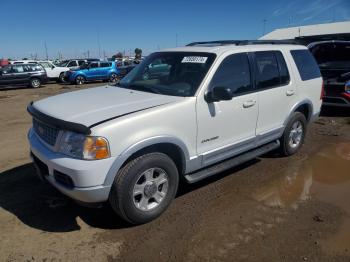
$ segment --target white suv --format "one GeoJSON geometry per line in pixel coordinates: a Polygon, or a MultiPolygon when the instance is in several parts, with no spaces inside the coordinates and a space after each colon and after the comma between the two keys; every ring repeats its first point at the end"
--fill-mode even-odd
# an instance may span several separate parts
{"type": "Polygon", "coordinates": [[[46,72],[48,77],[50,80],[54,80],[58,82],[64,82],[65,72],[69,71],[70,69],[67,67],[63,67],[55,65],[50,61],[39,61],[35,62],[38,63],[43,66],[46,72]]]}
{"type": "Polygon", "coordinates": [[[219,41],[194,43],[185,47],[167,50],[151,54],[137,67],[115,86],[104,86],[54,96],[30,104],[27,109],[33,117],[33,125],[28,134],[32,157],[39,174],[63,193],[80,202],[97,203],[108,201],[116,212],[123,218],[133,224],[145,223],[159,216],[175,197],[180,177],[191,183],[208,177],[272,150],[279,149],[283,155],[292,155],[302,146],[308,124],[319,115],[321,105],[322,79],[316,62],[306,47],[272,41],[219,41]],[[150,66],[157,63],[157,68],[150,66]]]}

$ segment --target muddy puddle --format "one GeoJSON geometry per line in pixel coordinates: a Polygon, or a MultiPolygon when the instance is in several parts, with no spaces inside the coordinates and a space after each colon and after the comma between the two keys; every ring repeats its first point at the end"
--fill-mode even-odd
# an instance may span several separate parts
{"type": "MultiPolygon", "coordinates": [[[[320,239],[321,246],[324,251],[329,254],[342,253],[350,250],[350,143],[340,143],[338,144],[331,144],[327,146],[314,155],[296,163],[292,163],[280,173],[276,174],[275,179],[270,180],[257,189],[253,194],[254,199],[270,207],[297,209],[302,203],[311,199],[329,204],[338,207],[343,211],[344,215],[343,221],[338,227],[338,231],[334,234],[325,239],[320,239]]],[[[318,222],[322,222],[322,218],[316,217],[313,219],[318,222]]]]}

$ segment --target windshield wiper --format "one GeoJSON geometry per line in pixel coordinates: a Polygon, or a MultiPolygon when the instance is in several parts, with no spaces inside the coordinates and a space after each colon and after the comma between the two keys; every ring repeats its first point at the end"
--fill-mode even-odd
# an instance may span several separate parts
{"type": "Polygon", "coordinates": [[[149,86],[137,85],[130,85],[125,88],[128,88],[138,90],[142,91],[141,90],[151,91],[151,92],[156,94],[160,94],[162,93],[158,90],[149,86]]]}

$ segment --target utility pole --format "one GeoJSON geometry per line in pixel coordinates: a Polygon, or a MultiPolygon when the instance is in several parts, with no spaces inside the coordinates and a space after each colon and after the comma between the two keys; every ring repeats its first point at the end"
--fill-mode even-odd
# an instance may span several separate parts
{"type": "Polygon", "coordinates": [[[91,51],[87,50],[87,58],[90,58],[90,52],[91,51]]]}
{"type": "Polygon", "coordinates": [[[99,30],[97,30],[97,40],[98,44],[99,58],[101,58],[101,50],[100,39],[99,30]]]}
{"type": "Polygon", "coordinates": [[[176,32],[176,47],[178,47],[178,34],[176,32]]]}
{"type": "Polygon", "coordinates": [[[264,19],[262,20],[263,24],[263,35],[265,35],[266,27],[266,25],[267,19],[264,19]]]}
{"type": "Polygon", "coordinates": [[[45,43],[45,48],[46,60],[50,60],[48,58],[48,53],[46,41],[45,41],[44,45],[45,43]]]}

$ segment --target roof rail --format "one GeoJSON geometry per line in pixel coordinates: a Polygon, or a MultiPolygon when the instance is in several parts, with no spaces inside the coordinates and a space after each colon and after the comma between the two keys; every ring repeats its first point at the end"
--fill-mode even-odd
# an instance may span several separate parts
{"type": "Polygon", "coordinates": [[[272,44],[276,45],[281,44],[297,44],[299,43],[293,40],[219,40],[217,41],[213,41],[195,42],[185,45],[188,46],[213,46],[232,45],[251,45],[258,44],[256,45],[263,44],[272,44]]]}

